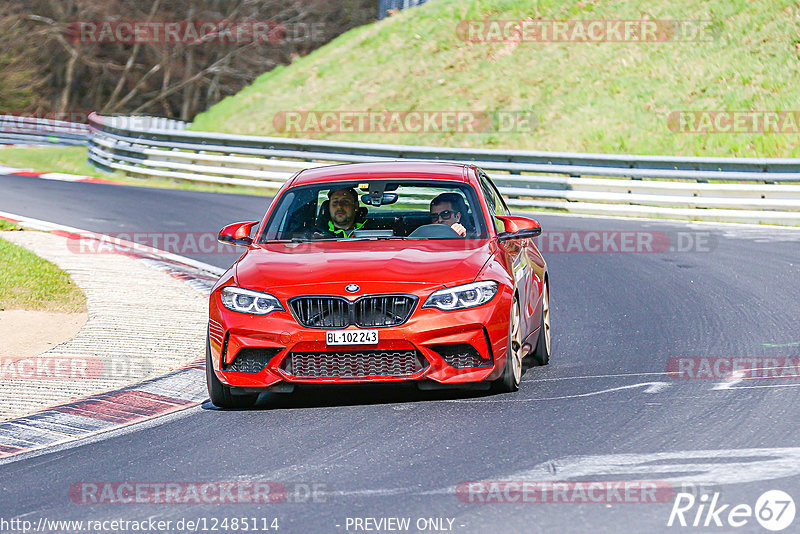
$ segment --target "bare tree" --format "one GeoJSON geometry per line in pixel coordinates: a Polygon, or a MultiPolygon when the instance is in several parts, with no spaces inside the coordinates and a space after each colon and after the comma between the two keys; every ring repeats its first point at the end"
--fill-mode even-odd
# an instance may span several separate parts
{"type": "Polygon", "coordinates": [[[156,114],[188,120],[226,96],[236,93],[262,73],[290,61],[293,56],[306,54],[347,30],[373,20],[377,12],[377,0],[221,0],[140,0],[133,2],[117,0],[17,0],[0,5],[0,66],[4,74],[0,79],[0,106],[18,105],[30,111],[49,110],[97,110],[107,113],[135,113],[156,114]],[[100,32],[81,31],[92,26],[117,28],[124,21],[179,22],[186,31],[199,27],[201,22],[270,23],[269,42],[253,42],[247,39],[229,39],[223,24],[217,24],[216,31],[206,31],[195,40],[189,39],[167,42],[163,39],[142,39],[134,40],[104,39],[94,42],[100,32]]]}

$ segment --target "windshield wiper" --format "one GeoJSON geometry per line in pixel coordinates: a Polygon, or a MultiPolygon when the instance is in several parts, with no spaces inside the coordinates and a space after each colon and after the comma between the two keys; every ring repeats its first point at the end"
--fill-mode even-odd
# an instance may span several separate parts
{"type": "Polygon", "coordinates": [[[314,240],[304,238],[293,238],[289,239],[272,239],[260,242],[259,244],[273,244],[288,243],[292,243],[309,242],[314,240]]]}
{"type": "Polygon", "coordinates": [[[403,240],[407,238],[400,236],[371,236],[369,237],[363,237],[341,238],[337,240],[346,241],[362,241],[383,240],[403,240]]]}

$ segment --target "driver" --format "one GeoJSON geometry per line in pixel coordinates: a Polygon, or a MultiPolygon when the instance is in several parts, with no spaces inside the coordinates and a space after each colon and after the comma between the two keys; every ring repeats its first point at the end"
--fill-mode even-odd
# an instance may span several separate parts
{"type": "Polygon", "coordinates": [[[352,188],[344,188],[331,191],[328,196],[329,202],[329,209],[330,219],[327,230],[332,233],[335,237],[344,238],[352,238],[354,231],[363,227],[365,222],[357,223],[356,218],[358,203],[358,193],[352,188]]]}
{"type": "Polygon", "coordinates": [[[430,208],[430,213],[431,223],[447,224],[461,237],[466,236],[467,231],[464,225],[461,224],[462,218],[466,217],[467,210],[465,202],[462,196],[457,193],[441,193],[431,201],[430,208]]]}

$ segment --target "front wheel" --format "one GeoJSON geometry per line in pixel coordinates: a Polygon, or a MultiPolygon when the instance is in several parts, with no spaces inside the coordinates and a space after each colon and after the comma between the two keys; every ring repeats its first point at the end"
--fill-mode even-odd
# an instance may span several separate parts
{"type": "Polygon", "coordinates": [[[514,392],[518,390],[521,379],[523,355],[521,318],[518,299],[515,296],[511,311],[511,316],[509,322],[509,333],[508,338],[506,363],[504,371],[502,375],[494,384],[494,388],[497,392],[504,393],[514,392]]]}
{"type": "Polygon", "coordinates": [[[243,408],[252,407],[257,401],[258,395],[233,395],[230,388],[221,383],[214,372],[210,348],[210,341],[207,336],[206,357],[206,374],[208,391],[211,402],[216,406],[222,408],[243,408]]]}

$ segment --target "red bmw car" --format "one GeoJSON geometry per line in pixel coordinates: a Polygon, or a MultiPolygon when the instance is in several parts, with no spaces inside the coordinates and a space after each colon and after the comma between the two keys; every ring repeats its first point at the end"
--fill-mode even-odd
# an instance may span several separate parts
{"type": "Polygon", "coordinates": [[[289,392],[304,384],[384,383],[413,382],[421,389],[474,388],[511,392],[519,388],[524,356],[541,365],[549,363],[550,325],[547,265],[532,239],[542,232],[536,220],[511,215],[496,187],[483,171],[472,165],[432,162],[392,162],[337,165],[300,171],[281,188],[262,221],[242,222],[226,226],[219,235],[220,241],[248,247],[241,257],[217,282],[210,296],[206,373],[210,400],[219,407],[242,407],[254,404],[260,392],[289,392]]]}

